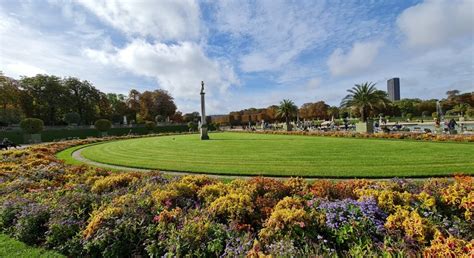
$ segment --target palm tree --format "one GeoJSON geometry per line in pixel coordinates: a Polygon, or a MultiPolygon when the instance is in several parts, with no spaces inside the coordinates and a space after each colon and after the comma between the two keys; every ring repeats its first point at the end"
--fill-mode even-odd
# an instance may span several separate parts
{"type": "Polygon", "coordinates": [[[281,101],[279,106],[278,108],[277,115],[281,117],[285,117],[287,131],[290,131],[290,118],[297,113],[298,109],[294,102],[288,99],[285,99],[281,101]]]}
{"type": "Polygon", "coordinates": [[[346,90],[350,93],[342,100],[341,105],[342,107],[357,108],[361,115],[361,119],[364,123],[366,121],[370,111],[374,110],[376,106],[380,106],[381,105],[385,107],[389,101],[387,98],[387,93],[376,88],[374,83],[370,82],[366,82],[361,84],[356,84],[352,89],[346,90]]]}

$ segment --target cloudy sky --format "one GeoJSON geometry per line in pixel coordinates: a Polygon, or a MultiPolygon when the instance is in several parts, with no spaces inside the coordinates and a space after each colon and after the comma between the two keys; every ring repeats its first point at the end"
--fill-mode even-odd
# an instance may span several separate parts
{"type": "Polygon", "coordinates": [[[442,98],[447,90],[474,91],[474,0],[429,0],[425,1],[405,0],[362,0],[358,1],[342,0],[296,0],[290,1],[268,0],[247,1],[243,0],[203,1],[183,0],[28,0],[0,0],[0,71],[11,77],[30,76],[40,73],[62,76],[73,76],[90,81],[103,92],[127,93],[132,87],[141,91],[162,88],[172,93],[181,111],[188,112],[198,110],[200,81],[205,80],[207,87],[207,106],[210,114],[219,114],[250,107],[264,107],[277,103],[284,98],[292,99],[298,104],[322,100],[338,106],[347,89],[357,83],[368,81],[376,82],[380,89],[386,89],[386,80],[393,77],[401,77],[401,97],[442,98]]]}

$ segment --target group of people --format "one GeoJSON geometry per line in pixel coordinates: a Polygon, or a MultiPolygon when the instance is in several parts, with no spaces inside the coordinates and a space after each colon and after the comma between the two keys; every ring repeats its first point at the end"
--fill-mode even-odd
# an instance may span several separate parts
{"type": "Polygon", "coordinates": [[[16,144],[8,139],[9,138],[4,138],[0,144],[0,150],[5,149],[3,150],[8,150],[9,147],[13,147],[16,148],[21,146],[17,144],[16,144]]]}

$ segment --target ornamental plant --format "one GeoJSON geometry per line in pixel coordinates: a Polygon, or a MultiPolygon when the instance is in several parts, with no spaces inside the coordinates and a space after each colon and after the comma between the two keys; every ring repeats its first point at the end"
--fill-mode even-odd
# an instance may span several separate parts
{"type": "Polygon", "coordinates": [[[101,132],[106,132],[111,128],[112,124],[110,120],[104,119],[98,119],[94,124],[95,128],[101,132]]]}
{"type": "MultiPolygon", "coordinates": [[[[382,180],[354,180],[332,181],[316,180],[310,183],[302,179],[275,180],[266,178],[237,179],[227,183],[204,176],[165,177],[158,171],[146,173],[120,173],[106,169],[69,165],[59,161],[55,155],[59,151],[72,146],[100,142],[104,139],[87,139],[36,145],[24,149],[0,151],[0,231],[8,236],[49,249],[53,249],[69,257],[99,257],[214,256],[232,257],[253,256],[339,257],[354,256],[384,256],[471,257],[473,252],[474,226],[472,222],[473,178],[470,174],[447,179],[409,180],[404,179],[382,180]]],[[[111,137],[111,139],[127,139],[135,136],[111,137]]]]}
{"type": "Polygon", "coordinates": [[[33,118],[26,118],[20,122],[20,126],[24,132],[25,132],[28,134],[36,134],[40,133],[43,129],[44,128],[44,124],[42,120],[41,119],[33,118]]]}

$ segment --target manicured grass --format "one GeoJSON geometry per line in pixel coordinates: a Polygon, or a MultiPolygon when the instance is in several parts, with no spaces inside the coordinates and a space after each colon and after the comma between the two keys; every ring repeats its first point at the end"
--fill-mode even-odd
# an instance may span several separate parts
{"type": "Polygon", "coordinates": [[[81,152],[84,157],[98,162],[133,167],[178,171],[241,175],[296,176],[317,177],[414,177],[449,175],[455,173],[474,174],[474,143],[445,143],[397,140],[363,139],[300,136],[229,133],[213,133],[210,141],[200,141],[198,135],[167,136],[114,141],[87,147],[81,152]]]}
{"type": "Polygon", "coordinates": [[[13,239],[4,234],[0,234],[0,257],[11,257],[18,258],[23,257],[27,258],[34,257],[52,258],[57,257],[66,257],[53,251],[48,251],[41,248],[30,247],[23,243],[19,241],[13,239]]]}

